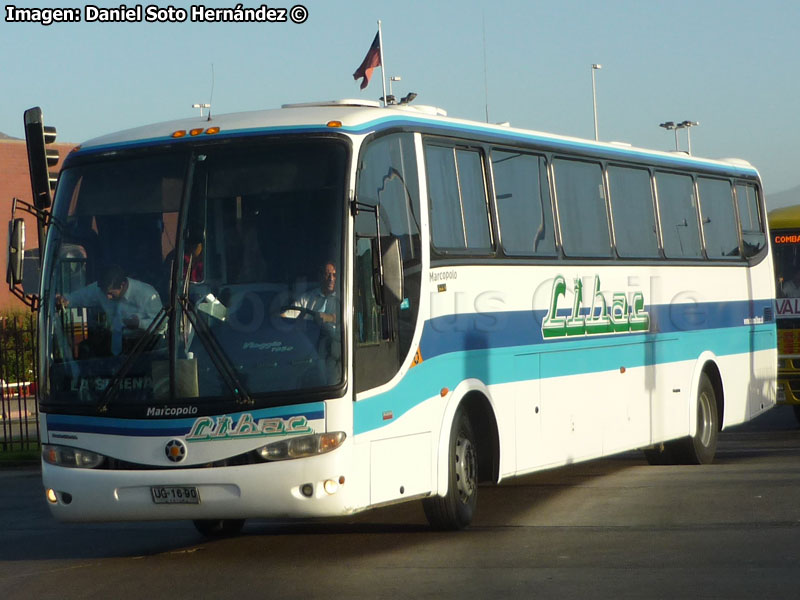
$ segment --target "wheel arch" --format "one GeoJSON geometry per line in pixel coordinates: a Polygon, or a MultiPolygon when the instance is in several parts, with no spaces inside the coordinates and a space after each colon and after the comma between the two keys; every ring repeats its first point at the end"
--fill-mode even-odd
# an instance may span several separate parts
{"type": "Polygon", "coordinates": [[[714,390],[718,419],[718,430],[722,430],[724,422],[725,406],[724,386],[716,355],[709,351],[700,355],[696,363],[695,369],[693,374],[689,406],[690,413],[690,433],[693,437],[697,432],[697,421],[695,416],[697,413],[697,399],[700,383],[701,376],[704,374],[708,377],[714,390]]]}
{"type": "Polygon", "coordinates": [[[478,451],[478,482],[498,482],[500,469],[500,446],[499,429],[489,390],[482,382],[475,380],[466,380],[451,392],[451,397],[444,412],[438,444],[437,461],[437,489],[433,492],[441,495],[446,493],[448,484],[449,439],[457,411],[461,408],[466,411],[472,426],[478,451]]]}

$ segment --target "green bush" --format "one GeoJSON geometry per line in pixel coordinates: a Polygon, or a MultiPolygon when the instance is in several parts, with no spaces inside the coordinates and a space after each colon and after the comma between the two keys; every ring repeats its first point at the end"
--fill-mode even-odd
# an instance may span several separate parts
{"type": "Polygon", "coordinates": [[[35,380],[35,350],[37,341],[36,334],[36,317],[30,311],[18,310],[8,310],[0,313],[0,378],[9,383],[13,383],[25,381],[31,382],[35,380]]]}

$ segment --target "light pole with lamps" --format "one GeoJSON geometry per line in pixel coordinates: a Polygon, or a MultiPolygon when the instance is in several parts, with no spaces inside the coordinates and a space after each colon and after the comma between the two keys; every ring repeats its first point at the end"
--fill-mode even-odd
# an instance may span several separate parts
{"type": "Polygon", "coordinates": [[[593,109],[594,119],[594,127],[595,141],[599,141],[598,124],[597,110],[596,95],[596,90],[595,71],[603,68],[601,64],[592,64],[591,70],[592,80],[593,109]]]}
{"type": "Polygon", "coordinates": [[[698,126],[699,122],[686,120],[678,123],[670,121],[662,123],[659,126],[668,130],[674,130],[675,134],[675,151],[679,151],[678,142],[678,129],[687,129],[688,153],[690,155],[692,154],[691,147],[690,128],[694,126],[698,126]]]}
{"type": "Polygon", "coordinates": [[[698,126],[700,123],[697,121],[691,121],[685,120],[680,125],[682,128],[686,128],[687,132],[688,151],[689,155],[692,155],[690,128],[694,126],[698,126]]]}
{"type": "Polygon", "coordinates": [[[208,103],[197,103],[192,105],[193,108],[199,108],[200,110],[200,116],[202,119],[203,115],[203,109],[210,109],[211,107],[212,106],[208,103]]]}
{"type": "Polygon", "coordinates": [[[678,138],[677,129],[679,128],[673,121],[669,121],[660,124],[659,126],[668,130],[674,130],[675,134],[675,151],[678,152],[678,138]]]}

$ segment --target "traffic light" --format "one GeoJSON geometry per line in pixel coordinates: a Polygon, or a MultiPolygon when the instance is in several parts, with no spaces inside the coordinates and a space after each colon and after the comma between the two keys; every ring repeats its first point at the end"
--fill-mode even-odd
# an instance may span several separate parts
{"type": "Polygon", "coordinates": [[[57,174],[49,172],[49,168],[58,164],[59,154],[56,148],[47,148],[46,146],[55,142],[56,138],[56,128],[43,125],[42,111],[38,106],[25,111],[24,116],[26,141],[34,205],[37,209],[42,210],[49,208],[52,202],[51,193],[55,188],[57,178],[57,174]]]}

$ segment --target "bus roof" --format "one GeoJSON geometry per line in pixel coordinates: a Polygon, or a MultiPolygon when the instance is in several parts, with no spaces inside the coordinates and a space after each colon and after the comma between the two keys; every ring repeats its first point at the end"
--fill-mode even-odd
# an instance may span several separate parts
{"type": "Polygon", "coordinates": [[[353,135],[362,135],[391,128],[424,129],[458,137],[468,137],[508,143],[534,143],[552,151],[577,151],[612,159],[631,160],[677,167],[704,167],[736,175],[757,177],[758,173],[752,165],[740,159],[726,159],[714,160],[694,157],[686,154],[643,149],[616,142],[600,142],[511,127],[507,124],[491,124],[447,117],[444,110],[430,106],[406,104],[382,107],[376,102],[352,99],[312,103],[284,105],[282,108],[169,121],[122,131],[90,140],[81,145],[78,152],[100,152],[119,149],[123,147],[156,145],[177,141],[172,134],[177,131],[185,132],[184,140],[215,136],[224,137],[295,133],[317,133],[335,130],[353,135]],[[340,122],[341,126],[333,126],[332,121],[340,122]]]}
{"type": "Polygon", "coordinates": [[[768,221],[771,229],[795,229],[800,228],[800,204],[791,206],[773,209],[768,214],[768,221]]]}

